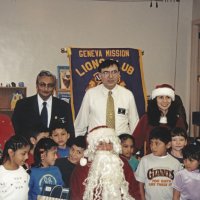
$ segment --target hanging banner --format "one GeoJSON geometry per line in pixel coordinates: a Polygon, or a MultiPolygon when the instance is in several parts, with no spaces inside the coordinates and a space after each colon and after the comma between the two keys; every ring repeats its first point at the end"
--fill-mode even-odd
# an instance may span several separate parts
{"type": "Polygon", "coordinates": [[[112,59],[118,61],[121,67],[121,76],[119,82],[119,84],[123,86],[132,91],[133,95],[134,95],[138,111],[140,117],[144,114],[146,110],[147,100],[146,90],[144,81],[142,61],[142,54],[141,50],[129,48],[68,48],[67,52],[69,59],[71,74],[71,100],[74,119],[78,113],[83,98],[88,88],[94,87],[99,84],[101,84],[101,81],[98,75],[98,67],[101,62],[107,59],[112,59]]]}

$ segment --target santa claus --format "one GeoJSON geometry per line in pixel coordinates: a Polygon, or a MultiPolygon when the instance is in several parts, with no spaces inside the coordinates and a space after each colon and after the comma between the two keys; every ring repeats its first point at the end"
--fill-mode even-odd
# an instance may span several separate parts
{"type": "Polygon", "coordinates": [[[121,146],[120,141],[113,129],[105,127],[99,127],[94,129],[89,133],[87,137],[88,147],[84,153],[85,158],[81,159],[80,164],[76,166],[71,178],[71,200],[113,200],[127,200],[140,199],[139,188],[138,182],[135,179],[133,172],[128,163],[128,162],[119,156],[121,152],[121,146]]]}

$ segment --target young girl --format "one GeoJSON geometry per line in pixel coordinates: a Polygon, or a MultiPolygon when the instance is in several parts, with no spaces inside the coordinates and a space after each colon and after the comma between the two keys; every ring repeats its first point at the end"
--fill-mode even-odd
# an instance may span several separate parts
{"type": "Polygon", "coordinates": [[[42,138],[36,145],[34,152],[34,161],[35,161],[34,165],[31,169],[29,185],[29,200],[36,200],[38,195],[41,194],[42,189],[45,184],[56,185],[63,185],[63,182],[61,174],[58,168],[59,167],[53,166],[57,157],[57,145],[52,139],[48,138],[42,138]]]}
{"type": "Polygon", "coordinates": [[[184,169],[176,173],[175,176],[173,183],[173,200],[186,199],[199,200],[200,182],[200,146],[198,145],[190,144],[183,149],[183,154],[185,169],[184,169]]]}
{"type": "Polygon", "coordinates": [[[133,171],[135,172],[139,163],[139,162],[133,154],[135,149],[135,143],[134,139],[131,135],[127,134],[121,134],[120,136],[119,134],[120,141],[121,139],[122,151],[122,157],[125,157],[128,161],[133,171]]]}
{"type": "Polygon", "coordinates": [[[28,199],[28,186],[29,176],[25,170],[22,166],[25,162],[28,157],[28,153],[30,149],[30,146],[28,142],[25,138],[21,136],[15,135],[10,138],[5,144],[1,162],[0,169],[0,199],[5,200],[11,200],[15,199],[26,200],[28,199]]]}

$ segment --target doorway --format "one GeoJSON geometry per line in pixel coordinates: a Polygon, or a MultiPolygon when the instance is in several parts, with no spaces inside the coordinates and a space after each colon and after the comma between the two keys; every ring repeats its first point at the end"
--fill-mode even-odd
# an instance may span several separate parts
{"type": "Polygon", "coordinates": [[[190,82],[190,120],[189,118],[190,124],[190,136],[195,137],[200,137],[200,126],[199,126],[192,124],[192,112],[200,112],[200,19],[198,20],[194,20],[192,23],[192,37],[191,56],[191,63],[190,82]]]}

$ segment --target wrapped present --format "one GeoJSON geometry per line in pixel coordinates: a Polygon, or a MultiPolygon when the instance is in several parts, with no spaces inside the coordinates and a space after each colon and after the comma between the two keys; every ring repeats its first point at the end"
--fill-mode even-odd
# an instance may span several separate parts
{"type": "Polygon", "coordinates": [[[69,200],[69,188],[66,188],[60,185],[55,185],[45,184],[43,187],[41,195],[38,195],[37,199],[40,200],[69,200]]]}

